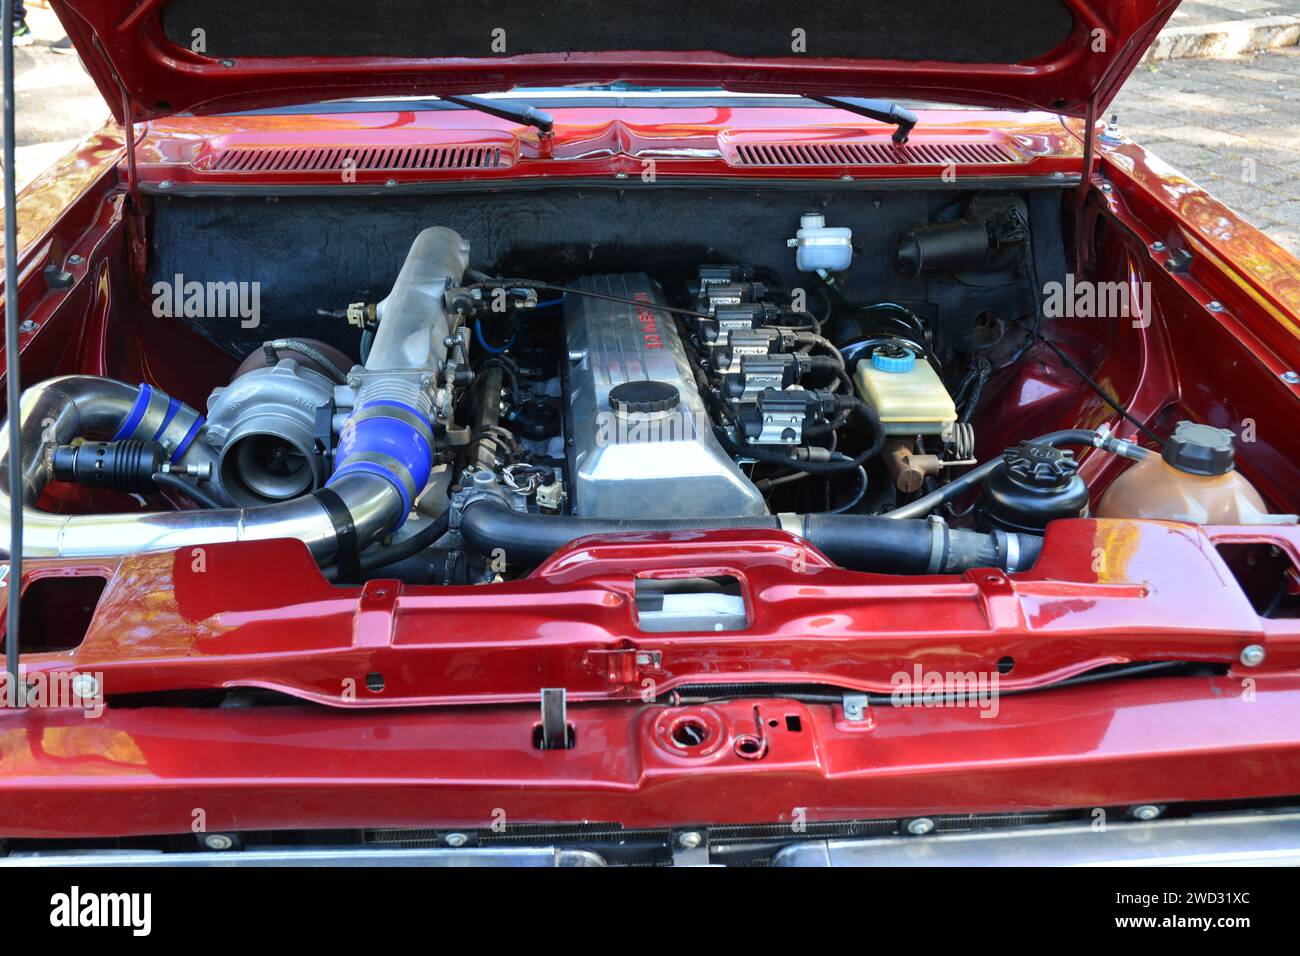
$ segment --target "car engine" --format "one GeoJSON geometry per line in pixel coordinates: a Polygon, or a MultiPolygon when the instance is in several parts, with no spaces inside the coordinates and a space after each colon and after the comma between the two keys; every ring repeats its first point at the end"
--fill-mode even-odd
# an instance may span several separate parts
{"type": "MultiPolygon", "coordinates": [[[[565,546],[588,535],[771,528],[799,535],[846,568],[888,573],[944,573],[984,566],[1018,572],[1032,566],[1050,521],[1089,514],[1089,495],[1068,444],[1140,460],[1149,452],[1104,430],[1070,429],[1028,439],[979,465],[973,416],[989,377],[1024,356],[1042,316],[991,320],[1012,331],[1028,320],[1028,332],[982,343],[980,328],[957,333],[903,302],[849,301],[836,281],[854,255],[852,233],[815,212],[804,215],[788,244],[805,286],[792,285],[770,264],[700,261],[687,281],[666,285],[650,272],[595,273],[553,278],[500,276],[469,268],[474,249],[456,230],[433,225],[416,236],[386,297],[320,309],[321,321],[343,324],[360,338],[356,356],[326,341],[302,336],[269,338],[247,352],[231,380],[211,392],[204,415],[153,387],[88,376],[57,378],[27,389],[22,401],[26,544],[32,555],[85,556],[178,548],[211,542],[287,537],[302,540],[331,580],[354,584],[379,575],[426,583],[483,583],[529,572],[565,546]],[[37,506],[50,481],[166,500],[169,511],[51,513],[37,506]]],[[[975,197],[962,217],[900,232],[893,267],[901,275],[956,274],[976,290],[994,280],[1013,290],[1034,278],[1025,204],[1015,197],[975,197]]]]}

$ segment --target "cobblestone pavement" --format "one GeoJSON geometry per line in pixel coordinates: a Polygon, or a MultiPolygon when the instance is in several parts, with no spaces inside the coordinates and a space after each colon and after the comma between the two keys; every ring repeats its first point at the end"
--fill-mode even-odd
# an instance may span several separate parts
{"type": "Polygon", "coordinates": [[[1295,0],[1184,0],[1171,17],[1170,25],[1185,26],[1215,23],[1251,18],[1300,13],[1300,4],[1295,0]]]}
{"type": "Polygon", "coordinates": [[[1225,203],[1294,254],[1300,257],[1300,48],[1289,48],[1240,58],[1174,60],[1140,67],[1129,79],[1109,111],[1117,114],[1121,131],[1225,203]]]}

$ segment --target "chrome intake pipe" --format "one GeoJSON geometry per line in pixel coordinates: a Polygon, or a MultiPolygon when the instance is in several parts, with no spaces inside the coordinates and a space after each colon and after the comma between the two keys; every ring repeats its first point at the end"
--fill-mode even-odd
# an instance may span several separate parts
{"type": "MultiPolygon", "coordinates": [[[[353,556],[402,523],[428,478],[434,450],[428,393],[440,370],[450,329],[443,304],[444,289],[461,283],[468,256],[468,246],[455,231],[434,226],[419,233],[390,296],[366,367],[357,371],[360,394],[338,450],[335,470],[324,489],[292,500],[242,508],[85,515],[56,515],[35,508],[51,475],[50,450],[79,438],[157,440],[172,450],[175,464],[215,467],[216,454],[203,439],[201,415],[155,389],[92,376],[68,376],[45,381],[23,391],[19,411],[23,501],[15,502],[0,490],[0,524],[8,526],[14,508],[23,508],[23,554],[33,557],[104,557],[236,541],[296,538],[303,541],[320,564],[342,558],[340,544],[353,556]]],[[[0,429],[0,470],[6,469],[11,449],[7,429],[0,429]]]]}
{"type": "MultiPolygon", "coordinates": [[[[108,439],[121,432],[138,404],[142,389],[116,380],[87,376],[66,376],[41,383],[24,390],[19,410],[24,501],[10,502],[7,492],[0,491],[0,523],[8,526],[13,507],[23,507],[24,555],[32,557],[105,557],[144,551],[164,550],[221,542],[289,537],[302,539],[318,560],[330,560],[338,546],[334,523],[321,502],[309,496],[286,502],[247,508],[84,515],[49,514],[35,507],[51,475],[48,450],[79,437],[108,439]]],[[[334,490],[353,517],[359,542],[370,543],[392,525],[401,500],[389,483],[362,475],[336,485],[334,490]]],[[[177,460],[180,465],[211,464],[214,455],[202,441],[192,441],[177,460]]],[[[7,429],[0,429],[0,468],[6,468],[11,448],[7,429]]]]}

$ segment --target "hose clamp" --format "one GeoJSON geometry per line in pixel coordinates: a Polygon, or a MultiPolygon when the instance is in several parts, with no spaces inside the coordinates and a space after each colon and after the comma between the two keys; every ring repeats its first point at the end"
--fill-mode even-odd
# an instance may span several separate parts
{"type": "Polygon", "coordinates": [[[931,531],[931,547],[927,574],[937,574],[942,572],[947,540],[947,527],[943,518],[937,515],[929,515],[928,519],[931,531]]]}

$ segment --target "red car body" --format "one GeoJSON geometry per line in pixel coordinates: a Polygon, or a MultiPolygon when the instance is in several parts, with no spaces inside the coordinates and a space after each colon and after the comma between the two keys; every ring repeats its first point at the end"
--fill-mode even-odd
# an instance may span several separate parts
{"type": "MultiPolygon", "coordinates": [[[[107,560],[29,559],[22,587],[55,575],[106,581],[86,637],[74,650],[23,655],[28,672],[101,672],[116,695],[250,686],[284,692],[302,704],[263,710],[111,706],[93,722],[70,710],[0,712],[0,812],[5,836],[68,838],[183,833],[200,807],[210,831],[388,827],[488,827],[503,807],[512,823],[615,821],[626,828],[862,819],[1275,798],[1300,794],[1300,619],[1264,619],[1244,594],[1231,555],[1270,549],[1300,566],[1300,532],[1293,526],[1216,527],[1084,518],[1054,523],[1033,571],[932,577],[842,571],[802,540],[782,532],[715,532],[582,540],[522,579],[484,589],[370,581],[359,591],[329,585],[298,541],[213,545],[200,573],[187,550],[107,560]],[[768,698],[662,707],[643,696],[711,682],[822,684],[888,694],[891,675],[918,666],[935,671],[1000,671],[1003,697],[996,721],[973,709],[874,708],[852,720],[842,707],[768,698]],[[751,624],[740,633],[651,634],[637,628],[633,595],[637,578],[718,575],[740,580],[751,624]],[[1019,694],[1104,665],[1152,660],[1220,663],[1223,675],[1198,682],[1159,678],[1019,694]],[[547,752],[534,745],[539,687],[565,687],[575,746],[547,752]],[[667,739],[684,719],[708,728],[711,745],[685,752],[667,739]],[[1249,646],[1265,648],[1263,663],[1241,663],[1249,646]]],[[[174,117],[280,103],[256,65],[227,67],[135,39],[152,6],[57,4],[75,41],[103,54],[86,65],[133,130],[112,122],[20,196],[22,363],[27,382],[76,371],[151,382],[194,404],[205,396],[187,370],[230,361],[194,336],[143,322],[127,308],[148,240],[141,213],[152,194],[210,188],[281,190],[334,184],[338,175],[301,168],[231,168],[218,160],[244,148],[396,150],[443,146],[501,151],[493,169],[396,173],[359,164],[353,189],[372,193],[454,181],[487,190],[500,183],[638,179],[651,159],[659,182],[855,181],[886,185],[933,179],[939,167],[914,159],[930,143],[1005,146],[1020,157],[1015,166],[973,163],[963,176],[1079,180],[1074,230],[1108,229],[1106,244],[1079,249],[1093,274],[1152,285],[1159,310],[1124,341],[1098,341],[1080,327],[1064,339],[1146,421],[1168,412],[1217,425],[1254,420],[1258,439],[1238,453],[1241,471],[1273,502],[1300,499],[1299,385],[1284,373],[1300,368],[1300,263],[1226,207],[1128,140],[1083,144],[1093,118],[1172,10],[1173,3],[1116,4],[1124,29],[1114,53],[1084,70],[1059,57],[1030,67],[989,65],[972,85],[968,69],[932,63],[916,71],[825,63],[816,72],[826,91],[973,99],[1002,109],[926,109],[899,161],[852,168],[744,166],[734,156],[741,144],[854,142],[891,150],[888,130],[845,112],[761,105],[556,108],[554,137],[472,112],[409,110],[174,117]]],[[[1093,426],[1111,415],[1050,353],[1039,354],[1002,393],[1016,396],[980,444],[991,451],[1068,418],[1093,426]]],[[[499,70],[499,86],[609,79],[610,56],[593,54],[563,60],[542,54],[499,70]]],[[[306,99],[374,93],[367,63],[294,63],[306,99]]],[[[751,92],[790,86],[787,64],[736,66],[720,55],[687,75],[751,92]]],[[[387,75],[387,93],[463,92],[456,63],[434,80],[416,68],[387,75]]],[[[619,79],[663,81],[677,55],[620,65],[619,79]]],[[[1090,455],[1082,471],[1097,490],[1114,477],[1114,460],[1090,455]]]]}

